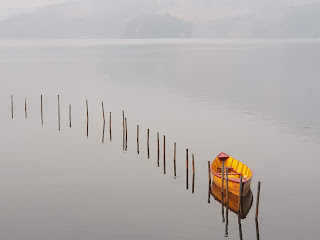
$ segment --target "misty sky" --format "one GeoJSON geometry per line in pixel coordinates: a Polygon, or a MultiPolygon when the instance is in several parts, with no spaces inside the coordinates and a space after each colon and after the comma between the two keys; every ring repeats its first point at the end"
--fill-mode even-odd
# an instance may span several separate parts
{"type": "Polygon", "coordinates": [[[3,19],[16,15],[23,13],[30,12],[31,12],[42,6],[48,5],[51,4],[55,4],[68,1],[73,1],[71,0],[0,0],[0,20],[3,19]]]}
{"type": "MultiPolygon", "coordinates": [[[[176,5],[174,9],[172,9],[175,15],[179,15],[183,18],[191,20],[196,20],[201,21],[210,20],[217,18],[247,14],[245,15],[265,14],[274,11],[281,15],[281,9],[285,10],[291,7],[295,7],[312,3],[320,3],[320,0],[245,0],[169,0],[149,0],[156,2],[160,5],[162,5],[166,10],[168,6],[176,5]]],[[[82,0],[0,0],[0,20],[13,16],[34,11],[38,8],[46,5],[62,3],[63,2],[80,1],[82,0]]],[[[105,3],[110,2],[111,7],[114,0],[105,0],[105,3]]],[[[94,4],[95,0],[89,0],[90,4],[94,4]]],[[[131,0],[135,2],[139,0],[131,0]]]]}
{"type": "Polygon", "coordinates": [[[87,37],[119,37],[123,34],[123,30],[128,23],[137,16],[167,14],[192,24],[192,37],[217,38],[273,38],[281,37],[288,38],[320,36],[320,0],[200,0],[0,0],[0,37],[49,37],[43,33],[50,29],[50,37],[64,37],[63,33],[69,33],[78,30],[78,34],[69,37],[75,37],[81,35],[87,37]]]}

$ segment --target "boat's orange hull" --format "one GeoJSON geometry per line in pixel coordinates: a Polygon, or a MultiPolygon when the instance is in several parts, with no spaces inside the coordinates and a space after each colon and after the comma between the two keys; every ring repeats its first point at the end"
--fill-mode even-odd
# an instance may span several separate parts
{"type": "MultiPolygon", "coordinates": [[[[212,163],[211,166],[211,171],[214,183],[219,187],[222,188],[222,181],[221,172],[222,162],[224,161],[226,167],[230,168],[228,175],[228,190],[233,194],[239,196],[239,192],[240,184],[239,185],[241,175],[243,176],[242,187],[243,185],[242,196],[243,196],[247,194],[250,188],[251,181],[253,176],[253,174],[249,167],[235,159],[227,155],[223,155],[224,157],[223,159],[218,157],[222,154],[220,154],[212,163]]],[[[227,176],[224,176],[224,189],[226,189],[226,184],[225,177],[227,176]]]]}

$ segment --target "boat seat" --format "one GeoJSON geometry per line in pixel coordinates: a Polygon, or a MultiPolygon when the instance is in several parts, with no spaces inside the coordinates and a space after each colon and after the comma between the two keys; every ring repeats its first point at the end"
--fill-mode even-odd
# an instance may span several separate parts
{"type": "MultiPolygon", "coordinates": [[[[224,167],[227,168],[229,170],[234,170],[233,167],[224,167]]],[[[220,170],[223,168],[221,167],[216,168],[220,170]]]]}
{"type": "MultiPolygon", "coordinates": [[[[227,180],[230,180],[234,182],[240,183],[240,178],[230,178],[227,180]]],[[[243,183],[249,181],[245,178],[243,178],[242,181],[243,183]]]]}
{"type": "MultiPolygon", "coordinates": [[[[229,171],[233,172],[237,172],[231,167],[225,167],[226,169],[226,171],[231,172],[229,171]]],[[[217,170],[220,172],[222,172],[222,167],[218,167],[217,170]]]]}
{"type": "MultiPolygon", "coordinates": [[[[242,175],[242,173],[232,172],[228,172],[228,175],[242,175]]],[[[218,173],[218,175],[222,175],[222,173],[218,173]]]]}

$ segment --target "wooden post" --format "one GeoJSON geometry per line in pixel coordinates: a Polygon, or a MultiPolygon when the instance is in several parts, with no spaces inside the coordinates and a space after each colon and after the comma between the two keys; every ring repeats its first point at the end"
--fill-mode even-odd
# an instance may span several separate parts
{"type": "Polygon", "coordinates": [[[150,155],[149,146],[149,132],[150,132],[148,128],[147,135],[147,149],[148,159],[150,159],[150,155]]]}
{"type": "Polygon", "coordinates": [[[188,189],[188,149],[186,149],[186,189],[188,189]]]}
{"type": "Polygon", "coordinates": [[[109,123],[109,127],[110,141],[112,141],[112,116],[110,111],[109,123]]]}
{"type": "Polygon", "coordinates": [[[42,94],[41,96],[41,123],[43,127],[43,103],[42,94]]]}
{"type": "Polygon", "coordinates": [[[123,123],[123,150],[125,150],[125,123],[124,110],[122,111],[123,123]]]}
{"type": "Polygon", "coordinates": [[[195,178],[195,169],[194,158],[194,154],[192,154],[192,161],[193,175],[192,189],[192,193],[194,193],[195,178]]]}
{"type": "Polygon", "coordinates": [[[242,175],[240,175],[239,189],[239,193],[238,210],[238,218],[239,232],[239,236],[240,240],[242,240],[243,239],[242,234],[241,218],[242,214],[242,194],[243,190],[242,181],[242,175]]]}
{"type": "Polygon", "coordinates": [[[58,129],[60,132],[60,99],[58,94],[58,129]]]}
{"type": "Polygon", "coordinates": [[[210,161],[208,161],[208,174],[209,180],[208,195],[208,203],[210,203],[211,189],[210,190],[211,186],[211,173],[210,169],[211,169],[210,165],[210,161]]]}
{"type": "Polygon", "coordinates": [[[71,103],[69,106],[69,125],[71,129],[72,125],[72,123],[71,112],[72,114],[71,109],[71,103]]]}
{"type": "Polygon", "coordinates": [[[194,154],[192,154],[192,162],[193,174],[195,174],[195,169],[194,158],[194,154]]]}
{"type": "Polygon", "coordinates": [[[243,190],[242,179],[242,175],[240,175],[239,192],[238,212],[238,218],[239,232],[239,236],[240,240],[242,240],[243,239],[242,234],[241,218],[242,214],[242,194],[243,190]]]}
{"type": "Polygon", "coordinates": [[[127,119],[125,116],[125,150],[127,150],[127,144],[128,136],[127,123],[127,119]]]}
{"type": "Polygon", "coordinates": [[[88,137],[89,123],[89,119],[88,106],[88,100],[86,100],[86,104],[87,116],[87,139],[88,137]]]}
{"type": "Polygon", "coordinates": [[[165,134],[164,137],[164,144],[163,142],[164,150],[164,157],[163,155],[164,161],[164,174],[166,174],[166,158],[165,160],[166,154],[166,150],[165,145],[166,147],[165,142],[165,134]]]}
{"type": "Polygon", "coordinates": [[[238,209],[238,214],[239,216],[242,215],[242,196],[243,188],[242,179],[242,175],[240,175],[239,190],[239,194],[238,209]]]}
{"type": "Polygon", "coordinates": [[[174,176],[176,179],[176,142],[174,142],[174,176]]]}
{"type": "Polygon", "coordinates": [[[222,173],[221,177],[222,181],[221,193],[221,197],[222,213],[222,222],[225,222],[224,211],[224,169],[225,171],[224,167],[225,165],[223,160],[222,163],[222,173]]]}
{"type": "Polygon", "coordinates": [[[208,161],[208,174],[210,184],[211,182],[211,170],[210,172],[211,168],[210,165],[210,161],[208,161]]]}
{"type": "Polygon", "coordinates": [[[242,240],[243,239],[242,234],[241,218],[242,214],[242,196],[243,188],[242,179],[242,175],[240,175],[239,190],[239,198],[238,207],[239,205],[238,210],[238,218],[239,232],[239,236],[240,240],[242,240]]]}
{"type": "Polygon", "coordinates": [[[229,196],[228,181],[228,171],[226,167],[226,218],[225,233],[225,237],[229,236],[228,235],[228,218],[229,202],[229,196]]]}
{"type": "Polygon", "coordinates": [[[102,113],[104,123],[105,121],[105,117],[104,108],[104,104],[102,100],[102,113]]]}
{"type": "Polygon", "coordinates": [[[255,219],[258,219],[259,208],[260,194],[260,189],[261,183],[259,180],[258,184],[257,199],[256,206],[256,210],[255,219]]]}
{"type": "Polygon", "coordinates": [[[137,125],[137,154],[139,154],[139,125],[137,125]]]}
{"type": "Polygon", "coordinates": [[[102,100],[102,110],[103,124],[103,130],[102,139],[102,143],[104,143],[105,128],[105,119],[104,104],[102,100]]]}
{"type": "Polygon", "coordinates": [[[157,132],[157,148],[158,146],[157,151],[157,155],[158,153],[157,158],[157,165],[159,168],[160,163],[159,158],[160,160],[160,143],[159,136],[159,132],[157,132]]]}
{"type": "Polygon", "coordinates": [[[27,101],[25,97],[25,117],[27,120],[27,101]]]}
{"type": "Polygon", "coordinates": [[[13,96],[11,94],[11,108],[12,118],[13,120],[13,96]]]}

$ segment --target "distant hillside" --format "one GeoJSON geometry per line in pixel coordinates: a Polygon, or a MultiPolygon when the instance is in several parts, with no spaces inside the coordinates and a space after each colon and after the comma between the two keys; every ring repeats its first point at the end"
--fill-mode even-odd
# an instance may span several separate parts
{"type": "Polygon", "coordinates": [[[191,36],[191,24],[167,14],[161,16],[158,6],[154,1],[146,0],[118,0],[114,1],[96,0],[93,4],[87,0],[55,5],[41,8],[33,13],[22,15],[0,22],[0,38],[115,38],[128,37],[137,38],[144,37],[149,38],[191,36]]]}
{"type": "Polygon", "coordinates": [[[173,38],[186,37],[190,38],[192,35],[192,24],[176,18],[169,15],[151,15],[147,16],[140,16],[135,18],[126,25],[125,33],[125,37],[130,38],[173,38]]]}
{"type": "Polygon", "coordinates": [[[76,0],[71,2],[43,7],[31,13],[17,16],[0,22],[0,38],[173,38],[182,37],[205,38],[286,38],[309,37],[320,34],[320,3],[310,0],[308,4],[300,0],[300,4],[293,4],[286,0],[279,0],[273,3],[266,0],[253,1],[246,5],[239,1],[203,0],[76,0]],[[283,3],[278,5],[278,1],[283,3]]]}

